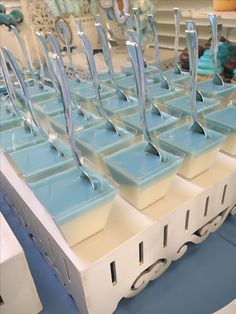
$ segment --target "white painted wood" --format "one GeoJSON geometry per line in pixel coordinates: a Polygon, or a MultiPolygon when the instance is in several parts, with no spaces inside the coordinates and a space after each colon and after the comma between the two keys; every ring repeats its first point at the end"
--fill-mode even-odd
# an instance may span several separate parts
{"type": "Polygon", "coordinates": [[[33,238],[69,294],[71,294],[82,313],[102,314],[109,314],[113,312],[122,297],[132,297],[142,290],[150,281],[155,279],[168,268],[172,261],[181,257],[187,250],[187,242],[199,243],[222,224],[236,203],[235,189],[236,179],[236,160],[219,152],[210,170],[191,180],[185,180],[177,175],[167,196],[149,207],[142,211],[137,210],[119,197],[117,198],[104,230],[70,248],[60,233],[50,216],[21,178],[17,176],[11,165],[3,154],[1,154],[1,181],[3,185],[3,192],[7,197],[9,202],[17,208],[17,213],[28,232],[32,234],[33,238]],[[116,271],[116,277],[112,283],[111,268],[111,262],[116,271]],[[142,260],[140,261],[139,252],[140,242],[143,246],[142,260]],[[223,203],[222,198],[225,185],[227,185],[223,203]],[[206,201],[209,196],[207,210],[206,209],[206,201]]]}
{"type": "Polygon", "coordinates": [[[39,299],[33,280],[31,276],[25,256],[23,250],[7,223],[2,214],[0,214],[0,253],[0,294],[3,303],[0,306],[0,310],[1,314],[17,314],[21,313],[28,314],[34,314],[38,313],[43,309],[39,299]]]}

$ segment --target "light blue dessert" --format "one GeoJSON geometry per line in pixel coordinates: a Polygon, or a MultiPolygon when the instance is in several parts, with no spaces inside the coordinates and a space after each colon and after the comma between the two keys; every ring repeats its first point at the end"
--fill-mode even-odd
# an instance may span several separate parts
{"type": "Polygon", "coordinates": [[[138,104],[137,99],[131,96],[127,96],[127,101],[123,99],[122,99],[117,95],[104,99],[102,103],[105,111],[106,111],[109,116],[112,116],[117,115],[120,117],[130,114],[138,110],[138,104]]]}
{"type": "Polygon", "coordinates": [[[18,116],[13,113],[9,112],[8,112],[6,107],[2,107],[1,109],[0,107],[0,131],[13,127],[14,127],[20,124],[21,120],[18,116]]]}
{"type": "MultiPolygon", "coordinates": [[[[46,85],[43,85],[44,88],[42,89],[37,85],[33,85],[35,86],[29,86],[28,88],[30,96],[33,102],[41,102],[45,100],[52,99],[50,98],[56,97],[56,92],[53,88],[46,85]]],[[[24,102],[24,97],[23,99],[22,94],[18,87],[15,91],[21,102],[24,102]]]]}
{"type": "Polygon", "coordinates": [[[207,125],[208,125],[217,130],[219,130],[221,126],[225,129],[227,129],[229,133],[226,140],[222,146],[222,150],[230,154],[235,155],[236,155],[236,108],[234,107],[227,107],[208,114],[207,114],[205,118],[207,125]]]}
{"type": "MultiPolygon", "coordinates": [[[[147,110],[146,111],[146,117],[148,128],[150,133],[153,133],[154,131],[161,132],[172,126],[176,123],[178,119],[165,112],[162,112],[162,117],[151,109],[147,110]]],[[[140,120],[140,115],[139,113],[135,113],[128,116],[123,119],[124,123],[137,130],[137,134],[142,134],[143,132],[140,120]]]]}
{"type": "Polygon", "coordinates": [[[126,145],[134,140],[135,135],[127,130],[119,128],[119,136],[115,131],[111,130],[106,127],[106,122],[86,129],[79,132],[76,136],[76,143],[83,156],[87,158],[92,162],[102,168],[103,171],[106,171],[103,166],[99,154],[109,154],[114,152],[122,148],[126,145]]]}
{"type": "Polygon", "coordinates": [[[26,132],[26,131],[23,127],[19,126],[19,127],[14,128],[3,131],[0,134],[0,145],[3,151],[10,152],[18,150],[31,145],[35,145],[36,144],[44,141],[43,137],[39,134],[36,134],[34,137],[30,132],[26,132]]]}
{"type": "Polygon", "coordinates": [[[180,87],[174,85],[170,85],[170,89],[163,88],[160,84],[154,84],[156,85],[151,85],[147,86],[147,89],[151,98],[155,101],[161,101],[167,99],[173,98],[179,96],[183,93],[184,89],[180,87]]]}
{"type": "Polygon", "coordinates": [[[234,84],[228,83],[224,83],[224,85],[222,85],[214,84],[212,80],[207,80],[199,83],[197,88],[203,95],[204,96],[208,97],[217,96],[229,96],[232,92],[236,90],[236,85],[234,84]]]}
{"type": "MultiPolygon", "coordinates": [[[[148,75],[153,73],[153,74],[157,72],[158,71],[156,67],[154,66],[148,65],[148,66],[144,68],[145,74],[148,75]]],[[[127,66],[129,67],[124,67],[122,68],[122,72],[127,76],[129,76],[134,74],[134,71],[132,66],[127,66]]]]}
{"type": "MultiPolygon", "coordinates": [[[[181,85],[185,83],[189,80],[189,73],[181,72],[181,74],[175,73],[173,68],[170,69],[162,72],[163,76],[167,79],[168,82],[172,83],[181,84],[181,85]]],[[[161,79],[159,71],[155,73],[151,73],[147,74],[148,77],[154,79],[160,80],[161,79]]]]}
{"type": "Polygon", "coordinates": [[[236,99],[234,100],[232,100],[232,105],[235,106],[236,106],[236,99]]]}
{"type": "Polygon", "coordinates": [[[63,105],[59,98],[53,98],[55,99],[46,100],[42,102],[36,104],[35,107],[35,108],[39,108],[44,111],[47,115],[52,116],[54,116],[63,112],[63,105]]]}
{"type": "Polygon", "coordinates": [[[191,131],[191,124],[185,124],[181,126],[160,134],[158,138],[161,146],[166,149],[178,154],[184,155],[184,161],[178,173],[184,176],[184,177],[191,178],[208,169],[213,161],[214,157],[225,138],[225,136],[221,134],[210,129],[205,129],[207,136],[204,136],[204,134],[191,131]]]}
{"type": "Polygon", "coordinates": [[[100,82],[103,84],[105,84],[111,86],[113,85],[113,79],[118,80],[119,80],[125,77],[125,74],[121,72],[117,73],[115,73],[114,72],[113,77],[112,79],[112,74],[109,72],[104,72],[102,73],[98,73],[98,77],[100,82]]]}
{"type": "Polygon", "coordinates": [[[69,85],[72,92],[73,91],[79,90],[90,87],[94,84],[91,81],[85,80],[78,81],[77,79],[71,79],[73,80],[68,80],[69,85]]]}
{"type": "Polygon", "coordinates": [[[61,144],[60,147],[63,153],[63,156],[58,153],[55,149],[51,148],[49,142],[46,142],[25,148],[15,152],[10,153],[10,157],[15,163],[18,169],[24,176],[28,182],[37,180],[41,178],[62,170],[69,166],[73,164],[70,150],[66,146],[61,144]]]}
{"type": "Polygon", "coordinates": [[[100,186],[94,190],[88,179],[82,177],[78,168],[72,168],[43,179],[34,183],[30,184],[31,189],[52,217],[64,236],[70,246],[75,244],[94,233],[102,229],[104,226],[108,217],[112,202],[116,194],[115,189],[106,181],[102,177],[98,177],[95,173],[92,174],[94,178],[99,181],[100,186]]]}
{"type": "MultiPolygon", "coordinates": [[[[74,109],[72,112],[72,118],[74,130],[75,132],[84,128],[87,128],[92,126],[96,124],[100,121],[101,121],[101,117],[87,111],[84,111],[85,114],[87,118],[86,118],[81,114],[79,113],[77,109],[74,109]]],[[[65,116],[64,114],[59,114],[61,115],[58,115],[51,120],[51,122],[55,128],[60,130],[62,131],[66,131],[65,116]]]]}
{"type": "MultiPolygon", "coordinates": [[[[133,76],[129,76],[124,78],[117,81],[117,83],[118,87],[123,90],[129,92],[137,94],[136,93],[136,84],[135,80],[133,76]]],[[[147,84],[150,85],[154,84],[154,82],[157,83],[160,81],[154,81],[154,79],[147,79],[147,84]]]]}
{"type": "Polygon", "coordinates": [[[173,155],[162,150],[160,152],[163,158],[163,162],[156,154],[145,151],[147,144],[146,142],[141,142],[106,157],[105,161],[112,177],[119,185],[120,193],[123,197],[136,207],[140,209],[144,208],[156,201],[165,195],[167,192],[171,183],[171,179],[176,172],[181,163],[181,159],[173,155]]]}
{"type": "MultiPolygon", "coordinates": [[[[186,116],[184,115],[192,115],[191,98],[191,96],[182,96],[184,97],[177,98],[173,100],[165,102],[165,104],[167,107],[170,114],[186,116]]],[[[204,101],[196,100],[196,107],[197,113],[204,113],[204,114],[212,111],[218,108],[220,104],[220,100],[212,98],[204,98],[204,101]]]]}
{"type": "MultiPolygon", "coordinates": [[[[92,102],[96,101],[96,90],[94,86],[89,86],[91,87],[80,89],[82,90],[73,90],[72,93],[74,96],[75,97],[79,97],[80,100],[84,102],[92,102]]],[[[109,87],[102,85],[101,88],[100,93],[102,98],[105,98],[114,95],[116,92],[114,88],[109,87]]]]}

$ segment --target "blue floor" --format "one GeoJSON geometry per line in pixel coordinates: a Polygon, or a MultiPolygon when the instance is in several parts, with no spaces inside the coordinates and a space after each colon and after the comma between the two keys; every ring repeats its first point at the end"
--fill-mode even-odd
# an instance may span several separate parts
{"type": "MultiPolygon", "coordinates": [[[[211,314],[236,298],[236,216],[229,216],[223,226],[200,245],[191,245],[183,258],[173,263],[170,267],[161,277],[156,280],[151,282],[142,292],[135,297],[130,299],[122,299],[115,313],[118,314],[211,314]]],[[[23,248],[39,294],[44,309],[40,314],[77,314],[79,313],[72,299],[66,292],[45,261],[32,240],[21,226],[11,209],[0,194],[0,207],[2,212],[23,248]]]]}

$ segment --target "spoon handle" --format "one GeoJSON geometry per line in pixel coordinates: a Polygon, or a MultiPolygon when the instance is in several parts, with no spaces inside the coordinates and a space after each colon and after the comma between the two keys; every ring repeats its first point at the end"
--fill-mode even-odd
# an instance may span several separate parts
{"type": "Polygon", "coordinates": [[[21,110],[19,109],[17,104],[16,103],[16,98],[12,84],[10,77],[9,71],[7,67],[3,51],[1,51],[0,62],[0,69],[2,73],[3,78],[7,91],[9,98],[16,113],[22,120],[24,122],[24,126],[26,130],[26,131],[30,131],[34,136],[35,134],[35,132],[31,123],[30,119],[25,118],[25,117],[21,110]]]}
{"type": "Polygon", "coordinates": [[[211,48],[211,54],[213,59],[214,69],[214,75],[218,74],[217,73],[217,58],[218,46],[217,29],[217,24],[216,15],[211,13],[209,13],[209,17],[211,28],[212,35],[211,48]]]}
{"type": "Polygon", "coordinates": [[[138,8],[134,8],[132,9],[135,25],[136,31],[138,39],[141,45],[142,41],[141,28],[141,24],[139,10],[138,8]]]}
{"type": "Polygon", "coordinates": [[[106,64],[108,68],[109,73],[112,75],[114,74],[114,71],[111,56],[108,44],[107,38],[102,25],[100,22],[100,16],[98,17],[97,15],[97,21],[95,24],[100,40],[102,45],[103,53],[106,64]]]}
{"type": "Polygon", "coordinates": [[[20,88],[22,92],[25,99],[26,106],[27,106],[33,122],[40,132],[45,139],[47,139],[51,146],[53,148],[62,156],[64,155],[62,151],[60,149],[55,141],[55,135],[51,134],[48,134],[41,125],[34,112],[32,101],[26,84],[19,68],[12,54],[7,48],[3,48],[3,50],[4,54],[16,76],[18,80],[20,88]]]}
{"type": "Polygon", "coordinates": [[[79,35],[82,42],[88,63],[89,67],[90,74],[92,78],[93,82],[96,92],[96,96],[99,108],[102,114],[106,121],[106,127],[110,130],[116,132],[118,136],[120,134],[119,133],[118,129],[112,121],[108,116],[105,111],[102,103],[100,91],[101,88],[96,68],[95,60],[93,54],[92,48],[88,38],[83,32],[78,32],[78,36],[79,35]]]}
{"type": "Polygon", "coordinates": [[[179,8],[174,8],[174,12],[175,26],[175,36],[174,53],[174,65],[176,69],[178,66],[178,55],[179,41],[180,27],[181,11],[180,12],[179,8]]]}
{"type": "Polygon", "coordinates": [[[145,74],[143,60],[142,51],[141,46],[139,42],[135,43],[136,42],[127,41],[126,43],[131,61],[133,67],[137,90],[139,103],[140,118],[141,126],[143,131],[144,137],[148,144],[146,148],[146,151],[158,155],[162,161],[162,159],[161,154],[153,143],[148,129],[146,114],[145,105],[146,96],[145,91],[146,93],[145,86],[145,74]]]}
{"type": "Polygon", "coordinates": [[[15,35],[16,38],[19,44],[24,58],[25,64],[28,69],[30,74],[31,74],[33,78],[34,76],[34,72],[31,66],[30,62],[30,58],[28,54],[28,52],[22,39],[17,29],[13,26],[11,26],[11,29],[15,35]]]}
{"type": "Polygon", "coordinates": [[[40,43],[43,50],[46,62],[49,75],[52,81],[53,86],[55,90],[59,93],[59,91],[55,77],[55,73],[50,59],[49,56],[49,52],[47,44],[45,39],[40,32],[36,32],[36,35],[40,43]]]}
{"type": "Polygon", "coordinates": [[[155,20],[153,15],[151,14],[148,15],[148,19],[152,32],[153,36],[154,52],[155,50],[156,64],[157,68],[160,69],[160,53],[158,40],[157,25],[156,21],[155,20]]]}

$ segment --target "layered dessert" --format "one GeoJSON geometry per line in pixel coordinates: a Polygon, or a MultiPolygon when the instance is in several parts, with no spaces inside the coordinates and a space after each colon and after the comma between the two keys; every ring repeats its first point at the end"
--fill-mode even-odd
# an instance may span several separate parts
{"type": "MultiPolygon", "coordinates": [[[[136,84],[134,76],[129,76],[124,78],[117,81],[117,83],[118,87],[125,91],[129,93],[136,94],[136,84]]],[[[158,83],[159,83],[160,79],[159,78],[157,79],[147,79],[147,85],[152,85],[158,83]]]]}
{"type": "Polygon", "coordinates": [[[137,98],[131,96],[127,96],[127,100],[121,98],[117,95],[114,96],[110,97],[103,100],[102,104],[103,104],[104,109],[109,116],[116,116],[119,118],[120,118],[126,115],[133,113],[138,110],[138,103],[137,98]]]}
{"type": "MultiPolygon", "coordinates": [[[[101,117],[87,111],[83,111],[86,116],[86,117],[81,113],[79,113],[78,109],[74,109],[72,112],[72,118],[74,130],[76,132],[83,129],[84,128],[90,127],[100,122],[101,121],[101,117]]],[[[64,114],[60,114],[56,116],[50,121],[55,129],[58,130],[65,132],[66,130],[65,116],[64,114]]]]}
{"type": "Polygon", "coordinates": [[[151,85],[147,86],[147,89],[150,96],[153,100],[154,101],[159,102],[157,101],[162,101],[164,100],[173,98],[181,95],[182,93],[183,95],[184,89],[181,87],[176,86],[178,85],[170,85],[170,88],[168,89],[164,87],[161,86],[161,84],[154,84],[156,85],[151,85]]]}
{"type": "Polygon", "coordinates": [[[75,139],[76,139],[76,143],[82,155],[87,158],[93,163],[99,167],[105,172],[107,172],[102,160],[100,154],[108,155],[116,151],[133,142],[135,135],[129,131],[122,128],[118,128],[119,135],[113,130],[106,128],[106,122],[103,122],[95,126],[88,128],[77,133],[75,139]]]}
{"type": "Polygon", "coordinates": [[[207,170],[211,165],[214,159],[214,158],[225,138],[223,135],[210,129],[205,129],[207,136],[201,133],[196,132],[191,130],[192,124],[185,124],[178,127],[168,131],[160,134],[158,138],[161,146],[167,150],[180,155],[184,155],[184,160],[178,172],[182,176],[190,179],[207,170]]]}
{"type": "MultiPolygon", "coordinates": [[[[163,112],[162,111],[160,116],[158,113],[154,110],[156,109],[148,109],[150,110],[146,110],[146,117],[149,133],[154,133],[155,131],[160,132],[166,130],[170,127],[171,127],[176,123],[178,119],[175,117],[170,115],[170,114],[163,112]]],[[[138,135],[143,133],[143,132],[140,120],[140,115],[138,112],[128,116],[123,119],[124,123],[128,125],[136,130],[138,135]]]]}
{"type": "Polygon", "coordinates": [[[14,162],[16,166],[18,172],[24,176],[28,182],[34,181],[60,171],[68,167],[73,164],[70,150],[66,146],[61,144],[60,147],[63,153],[63,156],[50,146],[49,142],[45,142],[35,145],[13,152],[9,154],[11,158],[14,162]]]}
{"type": "MultiPolygon", "coordinates": [[[[73,99],[79,98],[80,101],[85,102],[96,102],[96,88],[92,85],[87,88],[85,88],[78,90],[72,90],[73,99]]],[[[102,85],[100,90],[101,98],[105,98],[110,96],[115,95],[116,91],[115,89],[104,85],[102,85]]]]}
{"type": "Polygon", "coordinates": [[[182,160],[175,156],[164,151],[160,150],[163,158],[163,162],[158,155],[151,153],[145,151],[147,144],[146,142],[141,142],[106,157],[105,160],[112,178],[119,184],[120,195],[130,203],[140,210],[150,205],[167,194],[169,188],[173,177],[180,165],[182,160]]]}
{"type": "MultiPolygon", "coordinates": [[[[46,85],[42,84],[43,88],[42,88],[38,85],[29,86],[28,89],[29,93],[31,98],[34,103],[41,102],[56,97],[56,92],[53,88],[46,85]]],[[[20,89],[17,88],[15,91],[16,92],[16,96],[19,97],[20,101],[23,101],[24,103],[24,99],[20,90],[20,89]]]]}
{"type": "Polygon", "coordinates": [[[31,189],[49,213],[62,233],[69,245],[72,246],[104,228],[105,225],[116,194],[115,189],[106,181],[102,177],[98,177],[95,173],[91,175],[99,181],[99,186],[94,190],[88,179],[83,177],[78,168],[71,168],[31,184],[30,185],[31,189]]]}
{"type": "Polygon", "coordinates": [[[222,109],[221,109],[214,112],[210,113],[205,116],[206,123],[217,130],[221,127],[222,127],[228,130],[229,132],[226,139],[221,147],[221,150],[225,152],[234,156],[236,155],[236,107],[230,107],[222,109]]]}
{"type": "Polygon", "coordinates": [[[31,145],[34,145],[43,141],[44,141],[43,137],[39,134],[34,135],[27,131],[26,131],[24,127],[21,126],[13,128],[0,132],[0,145],[2,150],[8,152],[10,152],[18,150],[31,145]]]}
{"type": "MultiPolygon", "coordinates": [[[[165,102],[165,104],[167,107],[169,113],[174,115],[181,116],[190,115],[192,114],[191,101],[191,96],[182,96],[184,97],[177,98],[173,100],[165,102]]],[[[218,108],[220,104],[220,100],[219,100],[215,98],[208,98],[204,97],[202,101],[197,99],[196,102],[196,109],[197,113],[201,113],[204,114],[212,111],[218,108]]]]}
{"type": "Polygon", "coordinates": [[[6,106],[2,106],[0,109],[0,131],[16,126],[20,124],[21,120],[18,116],[13,113],[8,111],[6,106]]]}

